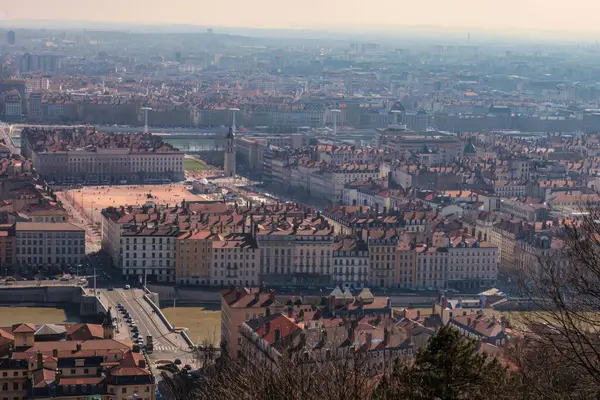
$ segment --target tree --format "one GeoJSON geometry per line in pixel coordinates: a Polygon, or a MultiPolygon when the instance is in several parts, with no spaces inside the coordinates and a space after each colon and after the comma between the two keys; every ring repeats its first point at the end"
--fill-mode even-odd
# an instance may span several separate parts
{"type": "Polygon", "coordinates": [[[377,382],[377,378],[370,374],[365,363],[356,353],[341,359],[324,359],[305,361],[297,353],[283,359],[276,364],[261,365],[243,359],[233,360],[223,356],[215,363],[211,363],[201,370],[201,376],[193,380],[178,375],[164,379],[165,397],[170,400],[303,400],[308,399],[359,400],[369,398],[377,382]]]}
{"type": "Polygon", "coordinates": [[[514,398],[514,391],[518,386],[518,382],[510,378],[506,368],[496,359],[479,352],[475,342],[463,339],[457,329],[445,325],[431,339],[427,347],[417,354],[414,364],[410,365],[396,364],[391,376],[383,378],[372,398],[380,400],[427,400],[432,399],[447,400],[510,399],[514,398]]]}
{"type": "Polygon", "coordinates": [[[537,262],[528,269],[519,271],[518,283],[536,312],[518,314],[514,321],[515,329],[519,329],[525,339],[513,349],[513,357],[520,369],[526,384],[536,389],[540,395],[546,398],[577,399],[600,397],[600,208],[589,205],[578,218],[555,228],[553,246],[546,245],[537,250],[537,262]],[[540,360],[538,353],[544,355],[540,360]]]}

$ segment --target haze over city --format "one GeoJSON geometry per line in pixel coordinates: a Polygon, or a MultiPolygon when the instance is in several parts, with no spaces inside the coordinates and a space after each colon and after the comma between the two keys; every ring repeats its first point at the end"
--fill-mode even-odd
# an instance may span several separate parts
{"type": "Polygon", "coordinates": [[[600,398],[600,79],[600,30],[596,23],[599,7],[590,1],[574,0],[566,4],[536,0],[474,1],[331,1],[32,0],[7,2],[0,7],[0,398],[16,400],[175,400],[404,399],[575,400],[600,398]]]}
{"type": "Polygon", "coordinates": [[[566,8],[563,2],[532,0],[506,0],[501,3],[467,0],[453,1],[435,0],[423,2],[404,2],[385,0],[372,3],[356,1],[333,0],[329,1],[311,0],[285,3],[275,0],[208,2],[189,0],[176,0],[167,2],[159,0],[106,0],[101,2],[89,1],[58,0],[50,4],[43,0],[33,0],[26,2],[12,2],[4,5],[0,13],[0,20],[9,21],[90,21],[108,23],[125,23],[174,25],[179,24],[258,28],[327,29],[348,29],[395,30],[410,27],[420,27],[433,31],[441,29],[475,29],[490,30],[508,35],[533,33],[537,36],[545,32],[555,36],[557,32],[580,38],[586,33],[598,33],[597,16],[600,5],[592,0],[573,0],[566,8]]]}

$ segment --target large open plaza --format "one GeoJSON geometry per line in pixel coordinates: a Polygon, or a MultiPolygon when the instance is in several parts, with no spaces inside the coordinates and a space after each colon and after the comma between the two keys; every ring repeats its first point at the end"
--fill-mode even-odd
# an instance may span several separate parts
{"type": "Polygon", "coordinates": [[[178,184],[173,184],[169,185],[129,185],[107,186],[92,186],[69,190],[65,192],[69,201],[73,203],[77,209],[83,210],[88,218],[95,222],[100,222],[100,214],[103,208],[112,206],[116,207],[125,206],[140,206],[145,204],[150,201],[158,204],[171,205],[180,204],[183,200],[188,201],[196,201],[207,200],[206,196],[193,194],[182,185],[178,184]]]}

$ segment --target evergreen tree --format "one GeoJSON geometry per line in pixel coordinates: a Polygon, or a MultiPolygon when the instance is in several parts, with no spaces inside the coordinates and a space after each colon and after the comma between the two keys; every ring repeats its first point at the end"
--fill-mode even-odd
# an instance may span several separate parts
{"type": "Polygon", "coordinates": [[[383,379],[373,395],[373,399],[382,400],[428,400],[432,399],[449,400],[507,399],[518,398],[513,395],[518,385],[510,380],[506,368],[499,363],[496,359],[479,352],[475,342],[462,338],[456,329],[446,326],[434,335],[425,349],[417,354],[414,364],[410,365],[397,364],[390,376],[383,379]]]}

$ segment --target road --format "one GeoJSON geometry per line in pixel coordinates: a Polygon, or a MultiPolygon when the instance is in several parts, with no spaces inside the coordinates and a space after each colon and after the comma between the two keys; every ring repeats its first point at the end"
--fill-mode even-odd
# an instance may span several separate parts
{"type": "Polygon", "coordinates": [[[145,340],[148,334],[152,335],[154,344],[154,350],[149,359],[156,361],[161,360],[171,360],[180,359],[183,364],[196,365],[193,353],[179,332],[171,332],[154,312],[144,297],[144,291],[140,289],[115,289],[113,290],[99,290],[102,301],[106,301],[108,306],[112,307],[118,315],[120,324],[119,329],[126,329],[131,337],[130,328],[124,319],[124,314],[118,311],[117,306],[119,303],[123,305],[137,325],[141,336],[145,340]]]}

